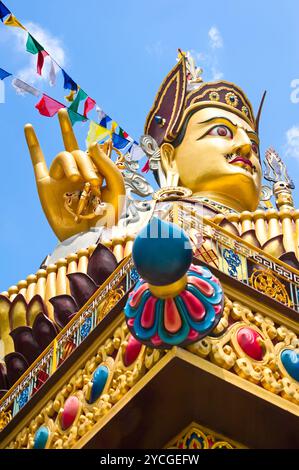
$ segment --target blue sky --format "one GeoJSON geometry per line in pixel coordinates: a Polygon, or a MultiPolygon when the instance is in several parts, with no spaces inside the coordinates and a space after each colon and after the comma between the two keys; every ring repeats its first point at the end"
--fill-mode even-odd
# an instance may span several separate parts
{"type": "MultiPolygon", "coordinates": [[[[57,60],[80,86],[115,120],[132,136],[137,140],[142,133],[145,119],[161,81],[175,63],[177,48],[192,50],[204,70],[203,79],[209,80],[220,76],[241,86],[257,109],[263,90],[268,90],[260,131],[262,154],[271,145],[286,158],[289,171],[299,191],[299,104],[291,101],[291,83],[297,79],[299,88],[299,37],[298,28],[299,0],[265,1],[216,0],[212,2],[171,0],[134,0],[106,2],[99,0],[41,2],[37,0],[6,0],[6,4],[42,44],[56,56],[57,60]]],[[[36,189],[32,168],[23,133],[23,125],[29,121],[34,125],[49,165],[63,146],[57,119],[41,117],[34,106],[38,100],[31,96],[18,96],[10,84],[10,79],[6,79],[6,100],[0,107],[0,150],[1,172],[0,201],[1,226],[0,235],[0,292],[37,270],[41,262],[55,247],[56,240],[41,209],[36,189]]],[[[62,102],[65,94],[59,77],[56,87],[50,89],[45,80],[37,80],[31,55],[25,52],[25,48],[15,29],[0,24],[0,67],[14,73],[62,102]]],[[[76,124],[76,130],[82,147],[88,129],[86,125],[76,124]]],[[[296,195],[297,208],[299,199],[296,195]]]]}

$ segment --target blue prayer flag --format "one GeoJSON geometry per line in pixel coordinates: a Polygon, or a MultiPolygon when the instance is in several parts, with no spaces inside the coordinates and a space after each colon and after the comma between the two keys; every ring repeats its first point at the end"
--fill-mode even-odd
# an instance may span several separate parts
{"type": "Polygon", "coordinates": [[[63,74],[64,80],[64,89],[67,89],[77,91],[78,87],[78,86],[66,72],[62,69],[61,69],[63,74]]]}
{"type": "Polygon", "coordinates": [[[11,14],[10,10],[4,5],[2,1],[0,1],[0,18],[3,23],[3,20],[6,16],[11,14]]]}
{"type": "Polygon", "coordinates": [[[12,74],[0,68],[0,80],[2,80],[9,76],[13,75],[12,74]]]}
{"type": "Polygon", "coordinates": [[[118,149],[122,149],[126,147],[129,143],[129,141],[123,137],[114,133],[112,135],[113,146],[118,149]]]}
{"type": "Polygon", "coordinates": [[[102,119],[99,124],[104,127],[107,128],[108,123],[113,120],[107,115],[105,115],[102,119]]]}

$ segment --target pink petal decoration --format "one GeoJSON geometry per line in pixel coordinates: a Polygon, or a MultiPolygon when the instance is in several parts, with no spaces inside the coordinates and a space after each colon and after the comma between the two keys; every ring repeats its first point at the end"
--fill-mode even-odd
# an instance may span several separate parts
{"type": "Polygon", "coordinates": [[[213,286],[206,281],[202,279],[192,276],[193,277],[188,276],[188,282],[195,285],[195,286],[199,288],[202,293],[208,297],[210,297],[214,294],[214,290],[213,286]]]}
{"type": "Polygon", "coordinates": [[[222,305],[216,305],[214,306],[214,310],[217,316],[218,315],[222,312],[222,305]]]}
{"type": "Polygon", "coordinates": [[[148,329],[152,327],[154,323],[155,317],[155,305],[158,299],[154,298],[155,297],[150,297],[147,301],[144,307],[144,309],[141,318],[141,326],[144,328],[148,329]]]}
{"type": "Polygon", "coordinates": [[[135,307],[139,302],[141,297],[143,294],[148,288],[148,284],[146,283],[144,284],[138,288],[138,289],[134,294],[130,301],[130,305],[131,307],[135,307]]]}
{"type": "Polygon", "coordinates": [[[206,311],[204,306],[201,301],[196,298],[191,292],[187,291],[183,291],[180,295],[184,302],[188,311],[188,312],[195,321],[200,321],[204,318],[206,311]]]}
{"type": "Polygon", "coordinates": [[[166,330],[170,333],[175,333],[179,331],[182,325],[182,322],[181,317],[178,311],[174,301],[172,298],[168,298],[165,300],[164,315],[164,325],[166,330]]]}
{"type": "Polygon", "coordinates": [[[161,339],[158,335],[159,334],[156,334],[152,337],[151,342],[152,344],[157,347],[161,345],[163,343],[161,339]]]}
{"type": "Polygon", "coordinates": [[[260,343],[263,339],[261,335],[257,332],[250,328],[244,327],[239,329],[237,335],[237,340],[240,346],[247,355],[253,359],[259,361],[263,360],[264,351],[262,346],[260,343]]]}
{"type": "Polygon", "coordinates": [[[142,347],[142,343],[139,342],[134,336],[130,335],[124,356],[124,363],[126,367],[130,366],[137,358],[139,354],[142,347]]]}
{"type": "Polygon", "coordinates": [[[188,336],[188,340],[195,341],[196,341],[199,336],[199,333],[193,329],[190,329],[188,336]]]}
{"type": "Polygon", "coordinates": [[[202,268],[199,266],[192,264],[190,268],[192,270],[196,272],[201,275],[203,274],[202,268]]]}
{"type": "Polygon", "coordinates": [[[61,428],[64,430],[68,429],[73,423],[75,421],[77,414],[79,410],[80,403],[78,398],[74,396],[70,396],[66,401],[64,405],[64,409],[61,416],[61,428]]]}

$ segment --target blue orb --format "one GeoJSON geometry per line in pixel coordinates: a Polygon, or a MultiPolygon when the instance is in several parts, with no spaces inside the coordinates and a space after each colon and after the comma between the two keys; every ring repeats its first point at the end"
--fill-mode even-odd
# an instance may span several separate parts
{"type": "Polygon", "coordinates": [[[147,225],[139,233],[134,242],[132,253],[134,263],[137,270],[141,277],[147,282],[153,285],[161,286],[170,284],[182,278],[186,273],[192,261],[193,254],[190,240],[186,233],[176,225],[163,221],[159,218],[153,217],[147,225]]]}
{"type": "Polygon", "coordinates": [[[42,426],[35,432],[34,444],[33,448],[36,449],[44,449],[46,446],[49,436],[49,431],[48,427],[44,426],[42,426]]]}

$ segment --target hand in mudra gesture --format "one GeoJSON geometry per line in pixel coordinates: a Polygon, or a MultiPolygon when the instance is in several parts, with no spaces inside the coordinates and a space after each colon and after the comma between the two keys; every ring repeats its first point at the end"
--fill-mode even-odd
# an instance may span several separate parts
{"type": "Polygon", "coordinates": [[[61,241],[66,239],[77,233],[89,230],[90,226],[101,225],[101,218],[106,225],[108,220],[116,224],[118,220],[118,215],[121,211],[125,193],[125,188],[122,175],[110,158],[112,148],[111,143],[100,146],[96,142],[91,145],[87,153],[80,150],[66,109],[61,109],[58,114],[65,150],[57,155],[48,169],[44,156],[32,125],[28,124],[25,127],[25,134],[34,169],[39,196],[45,214],[54,232],[61,241]],[[107,184],[102,188],[103,180],[107,184]],[[107,218],[107,211],[111,212],[107,218]]]}

